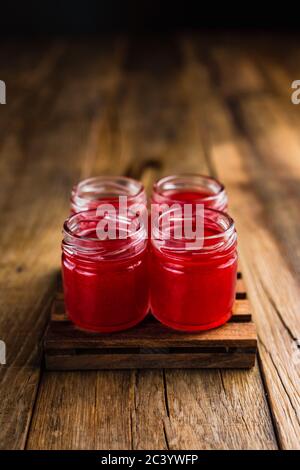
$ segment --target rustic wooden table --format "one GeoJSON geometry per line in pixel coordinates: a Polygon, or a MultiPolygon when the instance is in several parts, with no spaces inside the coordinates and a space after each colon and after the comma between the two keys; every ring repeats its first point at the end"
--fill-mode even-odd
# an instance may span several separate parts
{"type": "Polygon", "coordinates": [[[291,103],[291,81],[300,78],[300,54],[297,41],[270,37],[228,37],[216,34],[210,37],[191,35],[145,38],[66,39],[43,41],[13,41],[2,43],[0,53],[0,77],[7,84],[7,104],[0,107],[1,294],[0,339],[6,341],[7,365],[0,365],[0,447],[19,449],[252,449],[300,448],[300,354],[297,341],[300,337],[300,222],[299,213],[300,191],[300,108],[291,103]],[[61,225],[68,212],[68,200],[71,186],[82,177],[101,174],[125,174],[142,179],[148,189],[160,174],[194,171],[216,175],[226,184],[230,199],[230,210],[237,223],[241,263],[259,335],[259,357],[256,367],[250,371],[202,370],[151,370],[56,373],[44,371],[41,346],[60,262],[61,225]]]}

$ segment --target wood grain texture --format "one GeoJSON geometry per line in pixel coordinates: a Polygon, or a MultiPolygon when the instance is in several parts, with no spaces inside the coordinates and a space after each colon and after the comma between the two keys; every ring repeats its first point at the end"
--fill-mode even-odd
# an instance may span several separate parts
{"type": "Polygon", "coordinates": [[[3,216],[1,272],[1,335],[8,345],[8,365],[0,370],[1,397],[0,412],[0,446],[6,448],[55,449],[85,448],[108,449],[159,449],[224,448],[275,449],[277,444],[258,366],[248,372],[182,370],[74,372],[42,373],[40,383],[39,355],[35,347],[40,342],[54,290],[59,260],[60,225],[68,210],[68,193],[77,179],[95,174],[121,174],[142,178],[149,190],[156,176],[182,171],[215,172],[228,184],[232,210],[237,220],[240,237],[240,252],[262,342],[261,361],[281,447],[299,447],[297,369],[291,362],[292,336],[298,335],[296,309],[298,304],[297,269],[297,225],[289,224],[285,235],[281,233],[275,219],[268,218],[268,228],[264,223],[270,207],[281,214],[280,223],[287,223],[286,207],[274,193],[278,192],[291,202],[290,219],[296,218],[297,186],[291,175],[298,173],[296,125],[284,123],[287,111],[280,96],[274,102],[268,92],[268,84],[253,64],[247,43],[235,47],[233,43],[215,35],[211,38],[185,36],[132,40],[127,50],[124,39],[92,41],[42,43],[38,49],[12,44],[2,57],[16,57],[14,64],[6,62],[4,79],[8,82],[13,76],[14,104],[0,108],[1,140],[0,152],[4,183],[0,188],[0,202],[3,216]],[[277,177],[268,181],[266,198],[263,187],[273,167],[273,158],[277,177]],[[295,157],[286,162],[283,142],[289,142],[287,150],[295,157]],[[243,54],[245,54],[238,73],[231,73],[243,54]],[[283,190],[279,184],[283,175],[289,175],[283,190]],[[240,103],[236,106],[233,90],[238,90],[240,103]],[[225,72],[224,57],[231,59],[225,72]],[[273,112],[279,121],[273,129],[273,112]],[[269,275],[267,287],[261,283],[269,275]]]}
{"type": "MultiPolygon", "coordinates": [[[[248,193],[244,196],[236,186],[238,184],[236,178],[234,191],[239,201],[233,212],[237,219],[241,240],[244,265],[248,265],[245,274],[251,300],[254,306],[254,315],[258,330],[262,363],[265,378],[281,444],[285,448],[299,448],[299,376],[297,342],[299,321],[297,321],[299,300],[299,287],[294,274],[290,271],[287,261],[278,248],[278,242],[274,238],[274,232],[270,232],[260,214],[260,204],[248,193]],[[245,242],[242,241],[243,234],[245,242]]],[[[232,147],[228,153],[232,156],[227,158],[229,169],[230,161],[235,167],[235,174],[241,154],[237,148],[232,147]]],[[[244,170],[241,174],[244,180],[245,174],[244,170]]]]}
{"type": "Polygon", "coordinates": [[[139,348],[184,347],[194,346],[211,347],[234,347],[239,348],[244,346],[250,348],[255,348],[256,342],[256,332],[254,326],[251,322],[238,322],[240,323],[229,322],[220,328],[204,331],[198,334],[176,332],[162,326],[156,321],[146,321],[132,329],[114,334],[94,335],[87,332],[76,329],[70,322],[57,322],[57,328],[52,328],[47,337],[47,341],[46,346],[47,350],[65,350],[69,348],[91,348],[95,349],[100,348],[139,348]]]}
{"type": "Polygon", "coordinates": [[[198,449],[275,449],[276,445],[272,428],[267,425],[269,418],[265,398],[261,391],[261,381],[258,369],[254,369],[247,373],[235,371],[166,371],[166,384],[169,414],[169,422],[166,428],[166,432],[169,448],[174,449],[189,449],[192,444],[198,449]]]}
{"type": "MultiPolygon", "coordinates": [[[[24,448],[40,376],[40,344],[50,307],[49,302],[55,288],[55,279],[60,255],[57,249],[60,243],[60,228],[68,210],[68,199],[71,186],[79,178],[83,161],[90,144],[90,122],[92,116],[100,122],[106,104],[96,102],[100,89],[105,89],[105,96],[109,101],[109,89],[114,85],[117,63],[117,51],[98,55],[96,45],[87,48],[83,45],[75,43],[63,53],[65,46],[63,42],[55,52],[49,46],[36,54],[29,53],[28,64],[18,65],[23,70],[22,81],[12,80],[16,98],[11,95],[6,106],[1,106],[1,121],[6,123],[5,134],[0,146],[1,168],[5,177],[1,187],[2,229],[0,234],[2,251],[1,260],[0,327],[1,339],[5,341],[7,349],[7,365],[1,366],[0,375],[1,398],[0,407],[0,447],[5,449],[12,448],[24,448]],[[77,54],[82,54],[80,71],[77,64],[77,54]],[[104,73],[105,81],[98,78],[104,73]]],[[[13,69],[5,78],[9,84],[13,69]]],[[[22,46],[16,53],[21,55],[25,51],[22,46]]]]}
{"type": "MultiPolygon", "coordinates": [[[[157,42],[144,44],[142,48],[133,43],[130,48],[125,70],[126,80],[126,96],[115,113],[121,131],[124,153],[132,157],[129,164],[126,174],[136,177],[143,176],[150,170],[150,179],[155,175],[179,171],[210,171],[197,125],[199,114],[189,103],[189,82],[186,76],[194,73],[194,66],[190,69],[188,63],[182,67],[183,56],[178,42],[171,41],[163,46],[157,42]],[[143,56],[144,62],[138,63],[143,56]]],[[[127,409],[126,417],[130,409],[131,422],[136,425],[132,428],[131,443],[133,448],[153,448],[153,442],[159,448],[173,447],[167,441],[167,426],[180,434],[180,426],[175,415],[172,420],[168,420],[168,406],[160,401],[164,397],[168,401],[168,390],[166,386],[166,376],[161,377],[161,373],[144,372],[136,371],[125,377],[135,377],[135,381],[139,386],[128,402],[125,396],[117,396],[116,400],[120,400],[127,409]],[[147,413],[145,408],[136,405],[136,395],[137,391],[141,402],[148,403],[148,396],[154,394],[159,397],[158,411],[154,402],[147,413]],[[160,417],[152,420],[152,414],[160,417]],[[142,373],[143,380],[139,381],[142,373]]],[[[246,386],[249,394],[255,389],[255,395],[260,394],[264,411],[261,423],[261,433],[251,432],[248,437],[248,445],[253,448],[276,447],[276,443],[262,385],[258,375],[255,384],[250,379],[246,386]]],[[[102,408],[96,411],[99,421],[103,413],[109,417],[109,429],[121,429],[117,436],[117,448],[127,448],[123,437],[126,430],[118,425],[120,418],[118,414],[109,413],[110,401],[102,395],[102,408]]],[[[28,444],[29,448],[43,448],[43,444],[40,440],[40,428],[43,417],[36,412],[28,444]]],[[[227,424],[235,435],[233,441],[238,449],[243,445],[239,440],[240,429],[235,426],[235,412],[232,407],[226,418],[227,424]]],[[[223,446],[220,433],[210,433],[209,446],[217,448],[223,446]]],[[[194,438],[184,444],[188,447],[201,448],[203,436],[195,434],[194,438]]],[[[119,375],[103,375],[99,372],[97,377],[105,377],[107,388],[113,387],[113,382],[119,375]]],[[[102,448],[110,448],[111,443],[110,433],[103,435],[100,430],[102,448]]],[[[247,410],[247,419],[252,420],[251,408],[244,397],[242,389],[239,398],[247,410]]],[[[95,422],[91,419],[86,426],[87,435],[95,436],[95,422]]],[[[211,393],[207,389],[208,383],[201,383],[197,392],[200,396],[204,393],[211,393]]],[[[213,375],[216,387],[222,382],[220,374],[217,370],[213,375]]],[[[41,389],[41,410],[48,405],[45,395],[41,389]]],[[[189,418],[197,423],[199,411],[196,407],[189,418]]],[[[69,388],[68,375],[63,375],[66,393],[66,403],[69,388]]],[[[169,375],[170,386],[176,386],[176,375],[169,375]]],[[[68,434],[66,446],[74,442],[71,430],[68,434]]],[[[212,393],[212,400],[217,410],[219,397],[212,393]]],[[[220,426],[224,426],[224,416],[218,415],[216,419],[220,426]]],[[[252,408],[257,403],[256,397],[251,403],[252,408]]],[[[44,433],[50,432],[45,426],[44,433]]],[[[79,388],[73,392],[80,394],[79,388]]],[[[258,425],[253,421],[252,428],[258,425]]],[[[202,74],[196,74],[196,80],[202,74]]],[[[114,134],[114,128],[109,130],[114,134]]],[[[60,410],[63,416],[65,411],[60,410]]],[[[53,444],[49,442],[50,449],[53,444]]]]}
{"type": "Polygon", "coordinates": [[[104,371],[100,372],[52,373],[46,372],[43,376],[41,391],[39,395],[27,447],[37,449],[167,449],[163,427],[163,420],[166,415],[163,387],[162,371],[155,371],[146,373],[135,371],[104,371]],[[46,404],[47,410],[43,410],[46,404]]]}
{"type": "MultiPolygon", "coordinates": [[[[299,413],[300,409],[298,343],[300,325],[298,312],[300,299],[299,278],[299,184],[300,147],[295,124],[295,111],[288,108],[293,106],[278,99],[276,87],[266,80],[266,76],[254,60],[257,56],[252,48],[252,58],[248,64],[253,72],[252,77],[243,73],[243,56],[239,49],[223,47],[212,51],[211,60],[215,71],[215,87],[219,87],[220,93],[211,95],[216,111],[227,123],[226,133],[210,120],[209,116],[205,117],[206,126],[210,126],[210,144],[209,153],[212,166],[226,185],[231,202],[230,208],[238,227],[242,263],[259,334],[261,363],[280,446],[286,449],[299,449],[300,444],[299,413]],[[240,86],[234,85],[228,72],[228,60],[235,71],[240,86]]],[[[270,60],[266,60],[270,71],[270,60]]]]}
{"type": "Polygon", "coordinates": [[[242,347],[241,351],[231,350],[227,350],[223,352],[215,351],[210,347],[206,353],[201,351],[195,352],[187,350],[165,351],[167,352],[153,350],[153,352],[127,351],[113,351],[111,354],[104,350],[94,350],[83,353],[76,351],[64,350],[54,354],[48,353],[45,361],[47,370],[59,371],[90,370],[155,369],[175,369],[179,368],[184,369],[247,369],[252,368],[255,364],[255,358],[256,348],[248,348],[242,347]]]}

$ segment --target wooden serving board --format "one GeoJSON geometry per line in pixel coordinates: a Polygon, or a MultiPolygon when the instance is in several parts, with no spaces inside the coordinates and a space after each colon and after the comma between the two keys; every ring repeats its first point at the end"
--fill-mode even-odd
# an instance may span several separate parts
{"type": "Polygon", "coordinates": [[[120,332],[108,334],[91,333],[78,329],[68,320],[65,310],[63,293],[60,286],[53,304],[50,321],[46,331],[44,342],[45,360],[46,368],[50,370],[81,370],[114,369],[151,368],[249,368],[254,366],[257,347],[257,338],[255,326],[251,318],[251,310],[242,278],[241,273],[238,274],[236,297],[231,320],[226,324],[218,328],[198,333],[189,333],[177,332],[162,325],[150,315],[143,322],[131,329],[120,332]]]}

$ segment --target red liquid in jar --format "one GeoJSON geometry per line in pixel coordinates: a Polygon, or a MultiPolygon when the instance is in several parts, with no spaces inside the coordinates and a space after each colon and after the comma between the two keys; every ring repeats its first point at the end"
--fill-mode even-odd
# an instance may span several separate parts
{"type": "Polygon", "coordinates": [[[163,178],[156,183],[153,188],[152,199],[152,203],[172,205],[176,203],[181,205],[184,204],[203,204],[205,207],[217,210],[223,211],[227,209],[227,196],[224,187],[215,179],[201,175],[176,175],[163,178]]]}
{"type": "Polygon", "coordinates": [[[168,201],[169,200],[170,200],[174,202],[187,203],[196,203],[212,195],[207,191],[182,191],[168,190],[170,191],[165,191],[164,195],[168,201]]]}
{"type": "Polygon", "coordinates": [[[150,297],[151,309],[155,317],[164,324],[174,329],[185,331],[199,331],[214,328],[226,322],[231,316],[232,308],[235,297],[235,290],[237,270],[236,240],[227,246],[209,250],[217,241],[206,237],[219,234],[220,230],[215,227],[207,226],[204,231],[204,246],[200,254],[195,254],[189,251],[184,251],[177,253],[155,246],[155,242],[151,244],[151,278],[150,297]]]}
{"type": "Polygon", "coordinates": [[[62,267],[66,309],[69,317],[80,328],[96,332],[112,332],[126,329],[138,323],[146,316],[149,306],[148,277],[148,271],[147,267],[148,257],[146,240],[140,242],[139,246],[131,244],[131,239],[121,240],[106,240],[101,242],[101,255],[97,252],[98,244],[96,237],[94,221],[87,221],[80,224],[79,237],[88,237],[94,240],[93,253],[83,253],[76,247],[68,245],[67,247],[63,244],[62,267]]]}

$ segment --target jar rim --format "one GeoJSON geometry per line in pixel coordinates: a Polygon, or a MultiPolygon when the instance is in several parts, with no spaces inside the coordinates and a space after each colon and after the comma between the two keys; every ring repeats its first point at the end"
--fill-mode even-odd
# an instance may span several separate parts
{"type": "MultiPolygon", "coordinates": [[[[71,196],[71,202],[78,206],[83,205],[88,201],[94,200],[92,198],[84,197],[83,195],[84,193],[83,188],[89,189],[87,188],[94,185],[97,190],[97,185],[101,187],[101,185],[109,183],[117,190],[121,191],[125,189],[128,190],[124,193],[116,193],[116,198],[120,196],[126,196],[129,201],[130,201],[145,194],[145,190],[143,184],[139,181],[132,178],[126,176],[104,175],[100,175],[87,178],[78,182],[77,184],[73,186],[71,196]]],[[[102,198],[105,200],[105,197],[102,198]]]]}
{"type": "MultiPolygon", "coordinates": [[[[204,182],[210,182],[218,187],[217,191],[208,196],[201,197],[201,201],[212,201],[218,198],[223,195],[225,196],[226,194],[225,186],[221,182],[215,178],[210,176],[196,173],[183,173],[181,174],[169,175],[161,178],[153,184],[153,190],[160,196],[164,196],[164,192],[163,185],[170,183],[174,180],[174,182],[186,179],[192,179],[204,182]]],[[[172,198],[172,202],[176,202],[176,198],[172,198]]]]}
{"type": "MultiPolygon", "coordinates": [[[[222,211],[205,207],[203,212],[204,216],[204,225],[206,220],[212,219],[213,216],[220,216],[226,224],[226,228],[218,222],[218,226],[222,229],[222,232],[211,235],[205,235],[196,237],[196,241],[216,241],[216,243],[207,247],[198,249],[194,246],[189,244],[185,245],[185,251],[192,251],[200,253],[208,249],[211,251],[218,248],[226,240],[230,241],[236,239],[236,232],[234,220],[226,213],[222,211]]],[[[152,240],[154,245],[162,243],[165,239],[164,238],[163,229],[159,228],[161,227],[160,221],[169,214],[174,213],[174,208],[172,208],[159,215],[157,222],[153,229],[153,235],[152,240]]],[[[183,247],[182,246],[183,239],[170,238],[171,246],[166,245],[162,246],[164,250],[172,252],[182,251],[183,247]]],[[[176,220],[184,220],[184,214],[182,217],[178,216],[176,220]]]]}
{"type": "MultiPolygon", "coordinates": [[[[128,249],[136,247],[140,244],[141,246],[147,237],[147,232],[144,225],[141,223],[137,229],[127,234],[127,238],[103,239],[81,235],[80,233],[76,233],[76,229],[81,222],[96,222],[104,219],[104,217],[97,215],[97,210],[93,209],[78,212],[69,216],[64,222],[63,227],[63,246],[72,247],[82,253],[90,253],[95,252],[99,255],[110,258],[117,255],[125,254],[128,249]],[[120,246],[115,249],[108,252],[105,248],[108,241],[117,241],[121,241],[120,246]]],[[[129,229],[134,221],[139,220],[136,214],[132,213],[132,217],[120,215],[118,212],[114,214],[109,214],[108,217],[110,217],[116,221],[121,223],[129,229]]]]}

